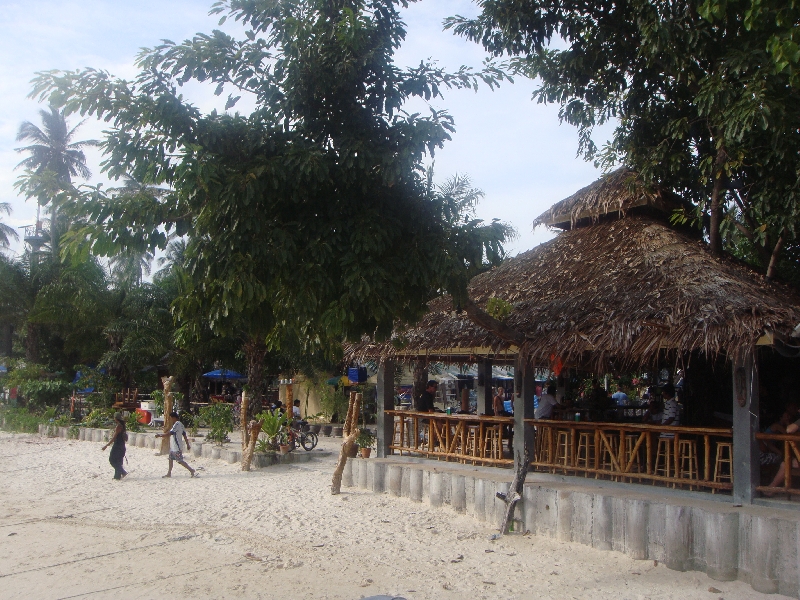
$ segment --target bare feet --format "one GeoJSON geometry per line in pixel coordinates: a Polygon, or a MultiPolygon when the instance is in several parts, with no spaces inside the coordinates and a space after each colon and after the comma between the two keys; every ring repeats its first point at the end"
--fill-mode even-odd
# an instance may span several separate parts
{"type": "Polygon", "coordinates": [[[195,471],[197,470],[193,470],[191,473],[191,477],[194,478],[199,477],[199,474],[195,471]]]}
{"type": "Polygon", "coordinates": [[[168,473],[168,474],[162,476],[162,478],[170,478],[171,476],[172,475],[168,473]]]}

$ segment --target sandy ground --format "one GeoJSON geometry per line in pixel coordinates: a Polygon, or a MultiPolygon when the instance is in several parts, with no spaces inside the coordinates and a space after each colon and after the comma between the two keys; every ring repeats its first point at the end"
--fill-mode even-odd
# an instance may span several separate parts
{"type": "MultiPolygon", "coordinates": [[[[510,536],[490,541],[493,530],[468,517],[399,498],[348,488],[335,497],[329,491],[335,456],[299,466],[281,466],[244,473],[237,466],[210,459],[191,459],[192,465],[203,468],[196,480],[177,464],[172,479],[162,479],[167,460],[144,448],[128,448],[129,476],[121,482],[111,480],[113,472],[99,443],[0,433],[0,597],[5,599],[126,598],[317,598],[356,599],[382,594],[414,599],[499,598],[734,599],[783,598],[756,593],[743,582],[717,582],[698,572],[679,573],[650,561],[635,561],[617,552],[601,552],[585,546],[530,536],[510,536]]],[[[341,441],[322,439],[321,446],[334,451],[341,441]]]]}

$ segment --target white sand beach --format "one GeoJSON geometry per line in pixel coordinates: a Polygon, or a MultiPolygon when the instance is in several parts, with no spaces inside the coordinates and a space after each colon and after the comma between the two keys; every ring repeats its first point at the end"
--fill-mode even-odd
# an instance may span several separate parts
{"type": "MultiPolygon", "coordinates": [[[[714,599],[777,599],[783,596],[759,594],[743,582],[718,582],[699,572],[676,572],[652,561],[636,561],[616,552],[602,552],[586,546],[527,535],[513,535],[490,541],[495,531],[467,516],[403,499],[347,487],[336,497],[329,490],[335,455],[305,464],[277,466],[245,473],[238,466],[207,458],[189,458],[192,466],[203,467],[197,480],[176,464],[172,479],[162,479],[168,460],[145,448],[128,448],[128,478],[117,482],[100,443],[0,433],[0,597],[5,599],[128,598],[282,598],[356,599],[382,594],[410,599],[515,598],[714,599]]],[[[321,447],[337,452],[341,440],[322,438],[321,447]]]]}

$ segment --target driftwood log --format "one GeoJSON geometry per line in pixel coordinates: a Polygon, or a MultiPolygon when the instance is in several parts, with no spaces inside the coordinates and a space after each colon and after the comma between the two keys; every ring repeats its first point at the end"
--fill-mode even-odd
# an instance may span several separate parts
{"type": "Polygon", "coordinates": [[[522,498],[525,481],[530,463],[529,456],[529,450],[526,448],[524,452],[517,450],[515,452],[515,474],[510,486],[508,494],[496,493],[497,498],[505,502],[506,506],[504,517],[500,528],[500,532],[503,536],[509,532],[509,525],[512,521],[516,505],[522,498]]]}
{"type": "Polygon", "coordinates": [[[249,397],[246,390],[242,390],[242,398],[240,408],[240,414],[239,419],[242,435],[242,452],[245,452],[249,444],[248,409],[249,411],[249,397]]]}
{"type": "Polygon", "coordinates": [[[169,433],[173,423],[170,414],[173,410],[173,403],[172,386],[174,381],[174,377],[171,376],[167,377],[162,377],[162,381],[164,392],[164,419],[163,432],[165,435],[161,439],[161,444],[159,454],[164,455],[169,453],[170,445],[170,438],[169,433]]]}
{"type": "Polygon", "coordinates": [[[347,416],[343,429],[344,442],[343,442],[338,463],[333,475],[331,490],[332,495],[338,495],[341,490],[341,483],[344,469],[349,455],[352,449],[359,432],[358,426],[358,421],[363,394],[352,392],[350,394],[347,416]]]}
{"type": "Polygon", "coordinates": [[[253,456],[262,425],[260,421],[253,420],[243,429],[248,430],[249,436],[249,441],[247,446],[243,448],[242,461],[242,471],[249,471],[250,469],[253,456]]]}

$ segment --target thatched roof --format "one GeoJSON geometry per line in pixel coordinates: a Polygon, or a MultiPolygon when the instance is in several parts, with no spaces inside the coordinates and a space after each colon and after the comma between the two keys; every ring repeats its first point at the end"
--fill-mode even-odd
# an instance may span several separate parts
{"type": "MultiPolygon", "coordinates": [[[[710,355],[735,352],[753,345],[768,331],[780,336],[789,335],[800,320],[800,300],[790,289],[770,282],[734,259],[712,257],[703,241],[692,239],[657,220],[640,214],[571,230],[472,279],[468,295],[483,309],[493,295],[513,305],[505,323],[526,335],[520,350],[538,365],[550,365],[554,356],[569,364],[606,369],[612,364],[617,368],[648,363],[664,348],[686,353],[700,350],[710,355]]],[[[395,334],[390,342],[378,345],[366,340],[345,347],[346,356],[353,359],[388,357],[410,360],[418,357],[455,362],[474,361],[474,357],[509,351],[507,344],[469,320],[465,313],[455,314],[449,296],[432,300],[429,312],[417,326],[395,334]]]]}
{"type": "Polygon", "coordinates": [[[571,229],[581,224],[594,223],[604,216],[609,215],[625,216],[628,211],[639,208],[647,208],[666,214],[681,205],[678,199],[657,190],[647,188],[632,170],[621,168],[596,181],[554,205],[534,220],[533,226],[545,225],[565,229],[571,229]]]}

